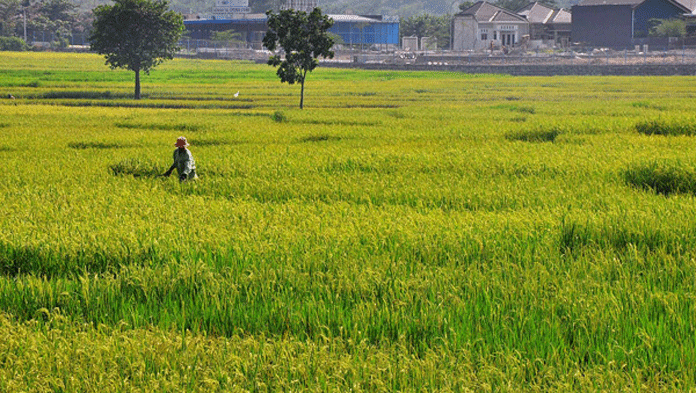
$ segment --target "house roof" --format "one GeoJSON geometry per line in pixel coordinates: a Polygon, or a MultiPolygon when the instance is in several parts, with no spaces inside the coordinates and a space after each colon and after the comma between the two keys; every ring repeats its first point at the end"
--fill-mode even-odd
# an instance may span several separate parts
{"type": "Polygon", "coordinates": [[[528,21],[524,17],[504,9],[491,4],[486,1],[478,1],[477,3],[459,13],[458,15],[462,15],[471,16],[480,22],[486,21],[491,22],[495,21],[498,22],[524,22],[528,21]]]}
{"type": "Polygon", "coordinates": [[[518,10],[517,10],[516,14],[524,16],[531,23],[547,23],[548,19],[551,17],[555,10],[537,2],[533,2],[518,10]]]}
{"type": "Polygon", "coordinates": [[[327,14],[328,17],[336,22],[364,23],[372,23],[379,22],[378,20],[358,15],[349,15],[327,14]]]}
{"type": "Polygon", "coordinates": [[[571,23],[572,21],[572,14],[568,11],[564,9],[558,9],[560,10],[556,10],[554,14],[550,17],[549,22],[550,23],[571,23]]]}
{"type": "MultiPolygon", "coordinates": [[[[628,6],[637,7],[647,0],[582,0],[577,6],[600,6],[607,5],[628,6]]],[[[685,12],[692,13],[696,8],[696,1],[692,0],[665,0],[668,2],[673,4],[678,7],[683,9],[685,12]]]]}

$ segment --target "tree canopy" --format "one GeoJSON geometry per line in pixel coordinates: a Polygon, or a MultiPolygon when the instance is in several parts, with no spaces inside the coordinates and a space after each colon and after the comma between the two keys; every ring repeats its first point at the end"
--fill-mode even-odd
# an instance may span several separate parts
{"type": "Polygon", "coordinates": [[[333,58],[334,53],[331,49],[335,42],[327,31],[333,24],[333,20],[322,14],[320,8],[316,8],[309,14],[303,11],[287,10],[282,10],[277,14],[272,11],[267,11],[268,21],[268,30],[263,39],[263,46],[273,52],[279,47],[283,49],[285,60],[279,55],[274,55],[269,58],[268,64],[278,68],[277,73],[282,82],[292,84],[299,82],[301,86],[300,108],[303,109],[304,97],[304,86],[307,74],[316,68],[320,56],[326,58],[333,58]]]}
{"type": "Polygon", "coordinates": [[[649,33],[650,36],[661,37],[682,37],[687,34],[686,25],[686,21],[679,19],[651,19],[649,21],[651,25],[649,33]]]}
{"type": "Polygon", "coordinates": [[[450,44],[450,35],[452,15],[435,16],[426,14],[415,16],[402,20],[400,26],[400,31],[402,36],[416,36],[420,38],[425,37],[435,37],[437,41],[437,45],[439,49],[449,48],[450,44]]]}
{"type": "MultiPolygon", "coordinates": [[[[515,12],[529,4],[532,1],[528,0],[497,0],[494,4],[499,7],[507,10],[515,12]]],[[[557,8],[559,3],[555,0],[538,0],[539,3],[547,6],[551,8],[557,8]]]]}
{"type": "Polygon", "coordinates": [[[147,73],[154,67],[166,60],[172,59],[174,54],[179,50],[178,43],[184,30],[183,16],[168,9],[168,2],[161,0],[115,0],[114,5],[100,5],[93,10],[95,17],[93,24],[93,30],[90,39],[91,49],[105,56],[107,64],[112,68],[124,68],[135,72],[135,99],[140,99],[140,71],[147,73]]]}

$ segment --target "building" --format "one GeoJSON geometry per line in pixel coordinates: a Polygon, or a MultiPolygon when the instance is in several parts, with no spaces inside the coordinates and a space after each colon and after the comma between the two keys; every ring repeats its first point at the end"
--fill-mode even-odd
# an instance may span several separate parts
{"type": "Polygon", "coordinates": [[[546,46],[557,47],[567,47],[570,41],[571,35],[571,13],[563,9],[555,9],[534,1],[519,10],[515,13],[526,18],[530,24],[530,28],[529,39],[531,47],[542,47],[546,46]]]}
{"type": "Polygon", "coordinates": [[[692,14],[694,7],[693,0],[583,0],[577,5],[572,7],[572,42],[597,47],[605,47],[617,49],[631,49],[648,35],[651,19],[667,19],[678,18],[686,14],[692,14]]]}
{"type": "MultiPolygon", "coordinates": [[[[267,16],[263,14],[251,14],[248,5],[248,0],[217,0],[216,4],[211,15],[204,15],[191,19],[184,20],[184,24],[190,38],[197,40],[210,40],[214,32],[232,31],[240,33],[241,39],[247,44],[243,46],[258,49],[262,49],[262,41],[267,29],[267,16]]],[[[399,18],[379,15],[328,15],[335,23],[328,31],[339,37],[338,44],[365,47],[399,46],[399,18]]],[[[290,0],[286,5],[311,7],[316,4],[316,0],[308,1],[290,0]]]]}
{"type": "Polygon", "coordinates": [[[341,45],[377,46],[399,46],[399,18],[379,15],[327,15],[334,21],[334,25],[328,31],[340,37],[341,45]]]}
{"type": "Polygon", "coordinates": [[[298,11],[303,11],[308,13],[312,11],[313,9],[317,7],[317,0],[287,0],[281,5],[281,9],[285,10],[292,9],[298,11]]]}
{"type": "Polygon", "coordinates": [[[453,39],[452,46],[454,51],[475,50],[481,50],[491,48],[495,46],[510,48],[519,45],[525,37],[529,35],[529,29],[530,25],[526,18],[511,11],[506,10],[484,1],[479,1],[467,9],[455,15],[452,24],[453,39]]]}

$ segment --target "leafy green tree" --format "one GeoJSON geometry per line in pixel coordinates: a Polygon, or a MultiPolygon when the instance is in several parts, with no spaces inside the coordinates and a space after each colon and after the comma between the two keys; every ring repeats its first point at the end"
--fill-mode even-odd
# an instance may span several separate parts
{"type": "Polygon", "coordinates": [[[474,2],[470,1],[466,1],[461,3],[460,3],[458,7],[460,11],[463,11],[469,8],[475,4],[474,2]]]}
{"type": "MultiPolygon", "coordinates": [[[[499,7],[514,12],[522,8],[527,5],[532,1],[528,0],[497,0],[494,4],[499,7]]],[[[539,3],[547,6],[553,8],[558,8],[557,0],[538,0],[539,3]]]]}
{"type": "Polygon", "coordinates": [[[73,26],[77,20],[77,6],[69,0],[43,0],[35,2],[24,0],[21,5],[24,12],[26,12],[27,19],[26,24],[27,30],[30,34],[41,33],[41,36],[35,36],[36,39],[47,40],[52,39],[51,45],[55,47],[67,47],[69,43],[69,39],[72,34],[73,26]]]}
{"type": "Polygon", "coordinates": [[[686,21],[679,19],[670,19],[666,20],[652,19],[649,21],[652,25],[649,34],[650,36],[659,37],[682,37],[687,34],[686,27],[686,21]]]}
{"type": "Polygon", "coordinates": [[[89,38],[92,50],[105,56],[107,64],[112,68],[124,68],[135,72],[135,99],[140,99],[140,71],[148,74],[151,69],[166,60],[172,59],[174,54],[180,49],[178,43],[184,30],[183,17],[178,13],[168,10],[168,1],[160,0],[115,0],[115,4],[98,6],[93,11],[95,17],[92,34],[89,38]]]}
{"type": "Polygon", "coordinates": [[[322,14],[320,8],[316,8],[308,14],[302,11],[288,10],[282,10],[277,14],[272,11],[267,11],[268,21],[268,30],[263,39],[263,46],[273,52],[279,47],[283,49],[285,56],[284,61],[279,54],[269,57],[268,64],[278,68],[277,73],[282,82],[293,84],[299,81],[301,88],[300,109],[303,109],[304,97],[304,87],[307,74],[316,68],[320,56],[326,58],[333,58],[334,53],[331,49],[335,42],[327,31],[333,24],[333,20],[322,14]]]}
{"type": "Polygon", "coordinates": [[[12,36],[16,25],[18,21],[18,15],[20,11],[20,4],[19,0],[0,0],[0,36],[12,36]]]}
{"type": "Polygon", "coordinates": [[[434,16],[426,14],[415,16],[402,20],[400,24],[400,31],[402,36],[433,37],[437,37],[438,48],[444,48],[449,46],[450,38],[450,31],[451,15],[434,16]]]}

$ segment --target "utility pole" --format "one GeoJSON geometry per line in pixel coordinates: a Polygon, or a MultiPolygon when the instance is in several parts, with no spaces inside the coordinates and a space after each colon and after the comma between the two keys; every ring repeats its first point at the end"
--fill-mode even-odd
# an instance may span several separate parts
{"type": "Polygon", "coordinates": [[[23,30],[24,42],[27,43],[27,31],[26,12],[26,8],[31,5],[30,4],[30,0],[26,0],[21,3],[22,7],[23,15],[23,30]]]}

